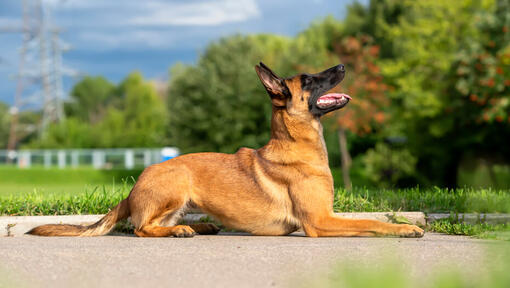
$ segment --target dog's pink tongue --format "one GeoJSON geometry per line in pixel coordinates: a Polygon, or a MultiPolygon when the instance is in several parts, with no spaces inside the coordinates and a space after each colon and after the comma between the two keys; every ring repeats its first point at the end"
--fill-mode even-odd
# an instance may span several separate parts
{"type": "Polygon", "coordinates": [[[321,96],[321,98],[323,97],[340,98],[344,98],[344,97],[350,100],[352,100],[352,97],[346,94],[342,93],[331,93],[321,96]]]}
{"type": "Polygon", "coordinates": [[[321,108],[326,108],[339,105],[344,105],[352,99],[349,95],[342,93],[329,93],[318,98],[317,103],[317,105],[321,108]]]}

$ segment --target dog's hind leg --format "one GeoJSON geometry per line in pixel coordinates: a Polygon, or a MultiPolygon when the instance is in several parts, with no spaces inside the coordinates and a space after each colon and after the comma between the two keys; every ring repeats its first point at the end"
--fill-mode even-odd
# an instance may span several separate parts
{"type": "Polygon", "coordinates": [[[155,165],[146,169],[139,178],[129,197],[129,201],[131,214],[131,221],[135,228],[135,235],[142,237],[166,237],[170,236],[181,237],[192,237],[197,233],[190,226],[184,225],[175,225],[185,210],[189,201],[189,192],[191,188],[186,170],[179,167],[166,167],[159,165],[155,165]]]}

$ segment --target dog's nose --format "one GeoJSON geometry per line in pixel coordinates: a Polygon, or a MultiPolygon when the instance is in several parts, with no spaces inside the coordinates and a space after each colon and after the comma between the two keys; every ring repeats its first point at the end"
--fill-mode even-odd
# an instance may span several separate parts
{"type": "Polygon", "coordinates": [[[341,72],[344,72],[345,70],[345,68],[343,64],[339,64],[337,67],[337,70],[341,72]]]}

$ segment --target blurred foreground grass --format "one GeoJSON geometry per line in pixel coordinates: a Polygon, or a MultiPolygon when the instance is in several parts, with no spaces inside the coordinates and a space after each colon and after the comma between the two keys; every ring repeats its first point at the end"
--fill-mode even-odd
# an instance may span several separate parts
{"type": "MultiPolygon", "coordinates": [[[[450,263],[437,263],[432,267],[422,267],[423,270],[427,270],[427,275],[413,275],[408,266],[399,259],[391,257],[387,258],[385,263],[378,263],[378,265],[362,265],[362,261],[357,262],[356,260],[338,264],[330,271],[319,277],[301,279],[300,284],[294,285],[300,287],[331,287],[354,288],[448,288],[478,287],[505,288],[510,288],[510,245],[501,243],[501,245],[492,245],[487,251],[486,259],[481,261],[476,269],[460,269],[461,265],[447,265],[450,263]]],[[[417,274],[425,273],[423,271],[417,274]]]]}

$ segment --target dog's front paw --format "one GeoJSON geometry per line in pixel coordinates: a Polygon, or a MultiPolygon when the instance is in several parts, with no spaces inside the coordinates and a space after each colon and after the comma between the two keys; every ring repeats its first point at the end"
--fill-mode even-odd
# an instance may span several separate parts
{"type": "Polygon", "coordinates": [[[172,235],[175,237],[183,238],[184,237],[186,238],[195,236],[196,234],[196,233],[191,227],[184,225],[178,225],[173,227],[175,228],[174,229],[172,235]]]}
{"type": "Polygon", "coordinates": [[[402,237],[415,238],[420,238],[424,236],[424,230],[415,225],[401,224],[398,229],[398,236],[402,237]]]}

